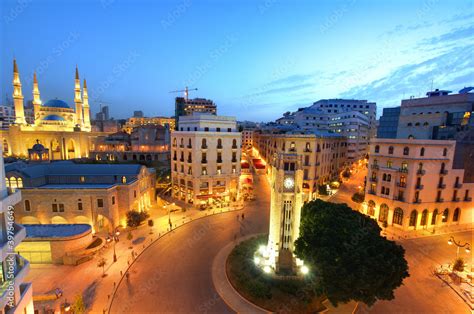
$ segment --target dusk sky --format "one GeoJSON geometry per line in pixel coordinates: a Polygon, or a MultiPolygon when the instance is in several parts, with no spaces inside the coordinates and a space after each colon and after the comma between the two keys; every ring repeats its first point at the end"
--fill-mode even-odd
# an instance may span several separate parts
{"type": "Polygon", "coordinates": [[[357,98],[377,102],[379,108],[397,106],[403,98],[424,95],[431,87],[456,91],[466,86],[474,86],[474,2],[453,0],[395,1],[285,1],[281,0],[215,1],[180,0],[176,1],[135,1],[115,0],[77,1],[1,0],[0,5],[0,61],[1,103],[5,103],[5,94],[11,98],[12,60],[16,56],[20,72],[25,100],[31,99],[33,70],[37,72],[42,102],[58,97],[73,105],[75,64],[79,66],[80,76],[87,79],[92,112],[97,112],[100,102],[108,103],[113,118],[131,117],[133,110],[143,110],[146,116],[174,115],[174,97],[181,95],[168,92],[186,87],[200,89],[189,96],[213,99],[218,106],[218,114],[237,116],[238,120],[267,121],[277,119],[284,111],[292,111],[323,98],[357,98]]]}

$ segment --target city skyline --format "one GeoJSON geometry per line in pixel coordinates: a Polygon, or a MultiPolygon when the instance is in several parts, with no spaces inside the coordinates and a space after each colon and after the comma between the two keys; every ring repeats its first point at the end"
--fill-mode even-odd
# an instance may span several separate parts
{"type": "Polygon", "coordinates": [[[81,78],[87,78],[92,112],[98,112],[100,102],[110,105],[111,115],[118,119],[132,115],[131,106],[143,110],[147,116],[173,116],[175,94],[168,92],[182,89],[186,86],[199,88],[189,96],[213,99],[219,107],[219,114],[236,115],[238,120],[269,121],[278,118],[282,112],[295,110],[323,98],[355,98],[378,102],[379,117],[383,108],[398,106],[401,99],[422,95],[432,88],[457,90],[473,84],[474,65],[469,53],[473,48],[472,3],[468,1],[444,3],[425,1],[374,4],[369,1],[344,1],[333,3],[325,1],[315,4],[304,1],[294,5],[284,1],[260,1],[255,3],[223,4],[210,1],[197,4],[189,0],[148,5],[145,9],[141,6],[126,2],[104,0],[80,5],[53,2],[2,2],[2,41],[10,44],[1,53],[1,84],[2,104],[7,94],[11,99],[11,61],[17,58],[26,101],[31,98],[33,70],[37,72],[43,102],[56,97],[73,104],[74,68],[78,64],[81,78]],[[185,49],[176,49],[176,45],[184,45],[185,49]],[[279,20],[290,22],[284,26],[279,20]]]}

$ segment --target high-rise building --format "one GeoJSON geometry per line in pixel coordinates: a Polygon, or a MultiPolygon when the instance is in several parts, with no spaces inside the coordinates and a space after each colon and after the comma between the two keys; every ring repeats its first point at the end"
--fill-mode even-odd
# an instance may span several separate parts
{"type": "Polygon", "coordinates": [[[172,144],[171,151],[172,197],[197,206],[204,206],[218,202],[225,203],[236,201],[239,197],[239,179],[241,171],[241,133],[237,131],[235,118],[205,114],[195,114],[187,116],[179,116],[179,130],[171,133],[171,140],[172,144]]]}
{"type": "Polygon", "coordinates": [[[397,132],[400,113],[400,107],[395,107],[393,108],[384,108],[383,113],[379,120],[379,125],[377,129],[377,138],[397,138],[397,132]]]}
{"type": "Polygon", "coordinates": [[[213,101],[208,99],[200,98],[188,99],[186,96],[185,98],[181,97],[176,97],[175,102],[175,120],[176,130],[180,129],[178,126],[179,116],[188,116],[194,113],[205,113],[215,115],[217,114],[217,107],[213,101]]]}
{"type": "Polygon", "coordinates": [[[106,121],[110,119],[109,112],[109,106],[101,106],[100,111],[97,113],[96,114],[95,119],[101,121],[106,121]]]}
{"type": "Polygon", "coordinates": [[[133,117],[136,118],[143,118],[144,116],[143,111],[134,111],[133,113],[133,117]]]}
{"type": "Polygon", "coordinates": [[[0,129],[7,130],[9,126],[15,122],[15,117],[14,108],[11,106],[4,105],[6,106],[0,106],[0,129]]]}
{"type": "Polygon", "coordinates": [[[21,202],[21,192],[17,190],[13,193],[9,193],[6,186],[4,164],[2,155],[0,158],[0,256],[0,313],[24,314],[34,314],[32,294],[32,287],[31,283],[25,283],[24,280],[29,271],[30,265],[28,261],[15,252],[15,247],[19,245],[26,236],[26,231],[24,227],[14,221],[14,215],[13,210],[15,205],[21,202]]]}

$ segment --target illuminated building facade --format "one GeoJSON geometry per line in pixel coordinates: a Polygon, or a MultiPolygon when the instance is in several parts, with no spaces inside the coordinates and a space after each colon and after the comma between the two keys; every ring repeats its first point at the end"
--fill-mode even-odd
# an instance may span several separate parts
{"type": "Polygon", "coordinates": [[[179,120],[179,117],[184,116],[189,116],[195,113],[199,113],[215,115],[217,114],[217,106],[212,100],[201,98],[188,99],[186,91],[186,97],[176,97],[175,102],[175,129],[178,130],[179,128],[178,124],[179,120]]]}
{"type": "Polygon", "coordinates": [[[239,179],[241,171],[241,133],[237,131],[235,118],[196,113],[190,116],[180,116],[180,130],[171,133],[171,139],[172,143],[171,152],[172,196],[177,199],[197,206],[214,203],[220,201],[227,203],[239,199],[239,179]]]}
{"type": "Polygon", "coordinates": [[[145,126],[159,126],[166,127],[170,130],[175,130],[175,119],[166,117],[151,117],[135,116],[129,118],[123,128],[125,132],[130,133],[132,132],[134,128],[145,126]]]}
{"type": "Polygon", "coordinates": [[[24,100],[18,67],[14,59],[13,70],[13,98],[15,114],[15,122],[6,130],[0,130],[0,137],[3,144],[3,156],[15,156],[28,157],[28,149],[38,142],[49,149],[49,159],[54,160],[88,157],[91,140],[100,133],[91,132],[90,113],[86,80],[81,91],[81,84],[77,67],[75,72],[74,106],[71,106],[64,101],[57,99],[53,99],[44,103],[41,101],[38,81],[35,73],[33,79],[33,101],[34,121],[30,124],[26,118],[24,100]]]}
{"type": "Polygon", "coordinates": [[[91,164],[75,163],[71,161],[58,161],[50,163],[34,163],[14,162],[6,165],[6,181],[7,187],[10,192],[21,190],[23,198],[21,202],[15,206],[15,219],[24,224],[53,224],[82,223],[91,225],[94,231],[106,230],[110,231],[118,225],[125,226],[126,212],[130,210],[145,211],[155,202],[155,169],[136,164],[91,164]]]}

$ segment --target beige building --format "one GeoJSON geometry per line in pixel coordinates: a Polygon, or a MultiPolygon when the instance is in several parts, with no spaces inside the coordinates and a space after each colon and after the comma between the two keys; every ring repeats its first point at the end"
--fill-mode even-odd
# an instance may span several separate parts
{"type": "Polygon", "coordinates": [[[254,129],[245,129],[241,132],[242,134],[242,147],[245,149],[251,149],[253,146],[254,129]]]}
{"type": "Polygon", "coordinates": [[[130,134],[133,130],[135,128],[143,126],[159,126],[166,127],[170,130],[174,130],[175,128],[175,119],[173,118],[161,117],[157,116],[159,117],[131,117],[129,118],[124,126],[124,131],[125,131],[130,134]]]}
{"type": "Polygon", "coordinates": [[[16,191],[10,194],[5,184],[5,176],[3,158],[4,157],[0,156],[0,313],[15,314],[33,314],[34,310],[32,296],[32,284],[23,282],[29,271],[30,265],[28,261],[18,254],[15,253],[17,248],[26,237],[26,232],[24,227],[18,223],[16,217],[14,218],[13,207],[21,201],[21,191],[16,191]]]}
{"type": "MultiPolygon", "coordinates": [[[[308,201],[316,198],[319,185],[325,184],[332,180],[337,180],[341,171],[343,170],[347,162],[347,141],[345,137],[327,133],[324,135],[319,135],[315,133],[301,134],[296,132],[283,134],[261,133],[256,132],[254,139],[254,148],[258,156],[264,159],[267,164],[271,164],[274,157],[277,153],[293,153],[302,157],[303,183],[304,200],[308,201]]],[[[267,171],[271,174],[272,168],[268,167],[267,171]]]]}
{"type": "Polygon", "coordinates": [[[35,73],[33,80],[33,102],[34,122],[30,124],[26,118],[24,100],[18,67],[14,60],[13,73],[13,97],[15,113],[15,123],[9,126],[8,130],[0,130],[0,137],[4,156],[14,156],[27,157],[29,149],[38,141],[48,148],[50,154],[49,159],[54,160],[88,157],[92,139],[101,133],[91,132],[90,113],[86,81],[85,79],[82,92],[78,69],[76,68],[74,95],[74,106],[72,107],[63,100],[53,99],[43,103],[40,97],[38,81],[35,73]]]}
{"type": "Polygon", "coordinates": [[[171,140],[172,144],[171,151],[172,197],[197,206],[214,203],[219,200],[225,203],[237,200],[239,196],[239,180],[241,169],[241,134],[237,131],[235,118],[196,113],[190,116],[180,116],[179,121],[180,130],[171,133],[171,140]]]}
{"type": "Polygon", "coordinates": [[[450,231],[459,228],[472,227],[473,204],[472,197],[474,182],[466,178],[462,160],[459,164],[455,161],[456,142],[447,140],[384,139],[373,139],[370,146],[369,168],[367,178],[365,204],[364,209],[367,214],[382,223],[386,223],[406,231],[426,229],[432,231],[438,228],[449,227],[450,231]]]}
{"type": "Polygon", "coordinates": [[[15,216],[18,221],[24,224],[88,224],[92,226],[94,233],[105,229],[109,231],[120,225],[126,226],[126,212],[131,210],[146,211],[148,207],[155,203],[155,170],[136,164],[84,164],[67,161],[48,163],[29,163],[17,162],[6,165],[6,180],[7,188],[11,191],[22,190],[23,200],[15,208],[15,216]]]}

